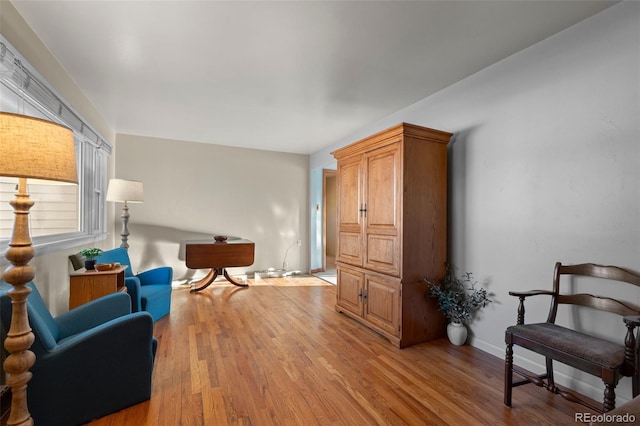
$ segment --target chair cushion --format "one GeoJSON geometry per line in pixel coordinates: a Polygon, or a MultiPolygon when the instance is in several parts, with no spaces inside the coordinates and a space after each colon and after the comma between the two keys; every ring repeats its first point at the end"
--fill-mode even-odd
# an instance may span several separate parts
{"type": "Polygon", "coordinates": [[[146,285],[140,287],[141,303],[142,310],[149,312],[152,316],[154,321],[155,321],[169,313],[170,309],[172,287],[169,285],[146,285]]]}
{"type": "Polygon", "coordinates": [[[516,336],[547,347],[557,352],[562,352],[609,369],[616,369],[624,363],[624,355],[625,349],[623,345],[619,345],[600,338],[581,333],[561,326],[549,323],[535,323],[508,327],[506,332],[516,336]]]}

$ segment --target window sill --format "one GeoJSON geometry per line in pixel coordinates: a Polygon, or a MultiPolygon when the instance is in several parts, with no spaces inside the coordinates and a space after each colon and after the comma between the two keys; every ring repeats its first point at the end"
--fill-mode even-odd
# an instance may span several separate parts
{"type": "MultiPolygon", "coordinates": [[[[91,235],[78,232],[78,233],[61,234],[57,235],[37,237],[32,238],[32,244],[35,251],[35,256],[39,256],[58,251],[76,247],[94,245],[95,242],[106,239],[106,234],[101,234],[91,235]]],[[[0,242],[0,266],[4,267],[10,264],[6,257],[6,253],[10,239],[2,239],[0,242]]]]}

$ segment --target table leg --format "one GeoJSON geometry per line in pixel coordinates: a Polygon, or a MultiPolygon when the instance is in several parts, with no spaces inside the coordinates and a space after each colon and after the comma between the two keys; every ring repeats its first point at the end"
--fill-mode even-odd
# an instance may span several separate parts
{"type": "Polygon", "coordinates": [[[208,287],[217,277],[221,271],[221,268],[212,268],[204,278],[191,284],[191,288],[190,292],[200,291],[208,287]]]}
{"type": "Polygon", "coordinates": [[[223,269],[223,274],[226,279],[233,284],[237,286],[244,287],[248,287],[248,284],[246,283],[242,283],[237,281],[227,273],[226,269],[223,269]]]}
{"type": "Polygon", "coordinates": [[[233,284],[240,287],[248,287],[248,284],[239,282],[234,279],[227,273],[226,269],[222,268],[212,268],[206,276],[200,280],[193,283],[190,292],[195,292],[203,290],[213,283],[219,274],[222,273],[227,280],[233,284]]]}

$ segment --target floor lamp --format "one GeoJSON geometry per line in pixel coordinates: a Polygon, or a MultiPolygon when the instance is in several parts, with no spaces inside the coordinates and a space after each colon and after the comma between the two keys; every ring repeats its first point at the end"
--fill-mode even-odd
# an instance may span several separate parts
{"type": "Polygon", "coordinates": [[[127,203],[141,203],[144,201],[143,194],[143,186],[142,182],[119,179],[110,179],[108,187],[106,200],[113,202],[122,202],[124,203],[121,217],[122,221],[121,242],[122,240],[120,247],[127,249],[129,248],[128,239],[129,233],[127,225],[130,216],[128,211],[128,207],[127,203]]]}
{"type": "Polygon", "coordinates": [[[35,338],[29,325],[26,303],[31,289],[25,285],[35,277],[34,269],[28,264],[34,255],[29,229],[29,211],[34,203],[29,197],[27,189],[27,178],[73,183],[77,183],[74,138],[71,130],[63,126],[48,121],[22,115],[0,112],[0,176],[18,178],[18,190],[16,197],[10,203],[13,207],[15,216],[12,235],[6,257],[10,264],[4,272],[3,279],[13,286],[8,293],[12,301],[12,310],[11,323],[4,344],[9,354],[4,363],[4,371],[8,374],[7,383],[12,389],[11,409],[7,425],[33,425],[33,420],[29,412],[27,402],[27,384],[33,375],[29,370],[35,362],[35,355],[29,350],[35,338]]]}

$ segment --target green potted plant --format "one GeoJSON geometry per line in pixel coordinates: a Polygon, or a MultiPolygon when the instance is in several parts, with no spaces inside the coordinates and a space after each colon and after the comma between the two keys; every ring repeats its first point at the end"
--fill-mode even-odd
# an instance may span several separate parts
{"type": "Polygon", "coordinates": [[[471,272],[467,272],[460,276],[456,276],[454,269],[448,264],[445,275],[439,284],[433,283],[427,278],[423,279],[429,286],[429,295],[436,297],[439,309],[450,322],[447,328],[447,334],[451,342],[457,345],[462,345],[466,340],[468,332],[465,324],[471,321],[476,312],[487,305],[491,301],[486,289],[481,287],[477,287],[477,282],[473,280],[471,272]]]}
{"type": "Polygon", "coordinates": [[[95,248],[90,248],[84,249],[79,252],[81,255],[85,257],[85,270],[95,270],[95,258],[104,252],[101,249],[93,247],[95,248]]]}

